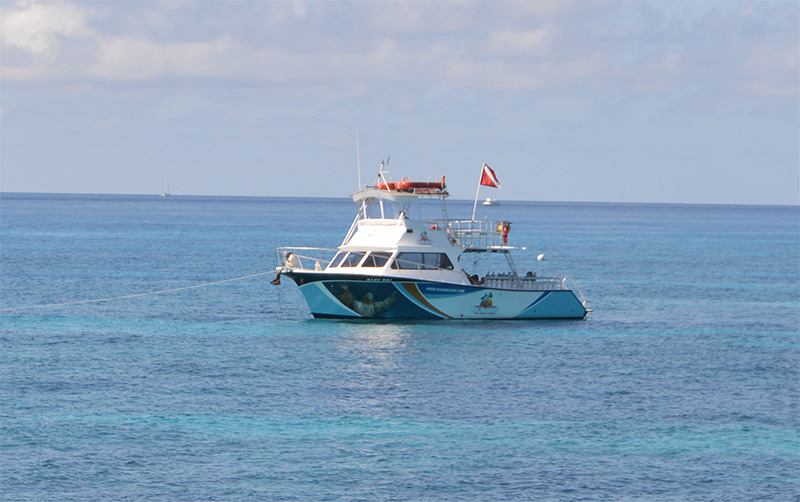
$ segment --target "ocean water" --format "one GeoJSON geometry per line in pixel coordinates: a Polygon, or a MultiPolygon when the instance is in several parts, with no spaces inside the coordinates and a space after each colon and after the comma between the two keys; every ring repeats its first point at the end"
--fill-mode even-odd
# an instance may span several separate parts
{"type": "MultiPolygon", "coordinates": [[[[270,287],[278,245],[336,247],[348,229],[355,210],[350,199],[323,199],[3,194],[0,198],[0,489],[2,501],[489,500],[642,500],[647,501],[800,500],[800,207],[771,207],[503,202],[478,214],[513,220],[510,242],[530,248],[519,269],[574,277],[595,309],[588,321],[434,322],[377,323],[313,320],[292,281],[270,287]],[[142,297],[129,295],[215,283],[207,286],[142,297]],[[103,302],[72,302],[121,297],[103,302]]],[[[452,201],[450,217],[469,217],[472,201],[452,201]]]]}

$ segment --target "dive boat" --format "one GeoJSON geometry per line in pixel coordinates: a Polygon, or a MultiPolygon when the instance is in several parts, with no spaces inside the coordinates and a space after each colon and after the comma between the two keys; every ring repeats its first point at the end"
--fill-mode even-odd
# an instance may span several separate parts
{"type": "Polygon", "coordinates": [[[438,319],[584,319],[591,310],[576,283],[565,277],[542,278],[531,272],[519,276],[510,252],[526,249],[509,245],[505,242],[510,222],[498,220],[461,220],[448,218],[445,200],[448,196],[444,177],[438,182],[387,182],[382,168],[376,183],[350,195],[359,209],[350,229],[338,249],[303,247],[281,247],[276,250],[279,262],[275,284],[280,284],[280,276],[289,277],[298,285],[314,318],[438,319]],[[422,203],[423,199],[439,199],[442,215],[436,219],[411,219],[413,206],[422,203]],[[505,269],[475,270],[476,257],[485,257],[505,269]]]}

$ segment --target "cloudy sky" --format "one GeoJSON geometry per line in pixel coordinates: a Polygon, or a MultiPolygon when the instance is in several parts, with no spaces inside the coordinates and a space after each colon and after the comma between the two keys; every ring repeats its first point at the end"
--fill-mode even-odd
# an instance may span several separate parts
{"type": "Polygon", "coordinates": [[[800,3],[759,1],[567,2],[514,1],[312,2],[212,1],[4,2],[0,3],[0,190],[16,192],[161,193],[233,195],[344,196],[358,188],[358,158],[363,184],[373,180],[382,159],[391,156],[390,174],[425,179],[447,175],[451,195],[471,199],[484,161],[495,168],[504,189],[484,189],[482,196],[521,200],[771,204],[800,204],[800,3]]]}

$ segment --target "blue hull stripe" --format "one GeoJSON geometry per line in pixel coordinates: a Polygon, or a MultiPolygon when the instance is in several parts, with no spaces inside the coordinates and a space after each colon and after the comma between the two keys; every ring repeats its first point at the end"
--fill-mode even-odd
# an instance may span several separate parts
{"type": "Polygon", "coordinates": [[[417,284],[413,283],[401,283],[404,289],[410,293],[414,298],[424,306],[435,313],[444,318],[449,318],[451,317],[442,312],[430,303],[422,294],[419,289],[417,284]]]}
{"type": "Polygon", "coordinates": [[[532,303],[523,309],[523,312],[526,311],[538,303],[546,298],[550,293],[549,291],[545,292],[540,296],[532,303]]]}

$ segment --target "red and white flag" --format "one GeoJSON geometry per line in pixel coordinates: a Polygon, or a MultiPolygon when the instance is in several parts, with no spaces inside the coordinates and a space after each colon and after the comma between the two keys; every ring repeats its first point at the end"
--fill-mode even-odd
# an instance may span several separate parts
{"type": "Polygon", "coordinates": [[[488,165],[484,163],[483,166],[483,170],[480,185],[483,185],[498,188],[502,188],[499,182],[495,173],[488,165]]]}

